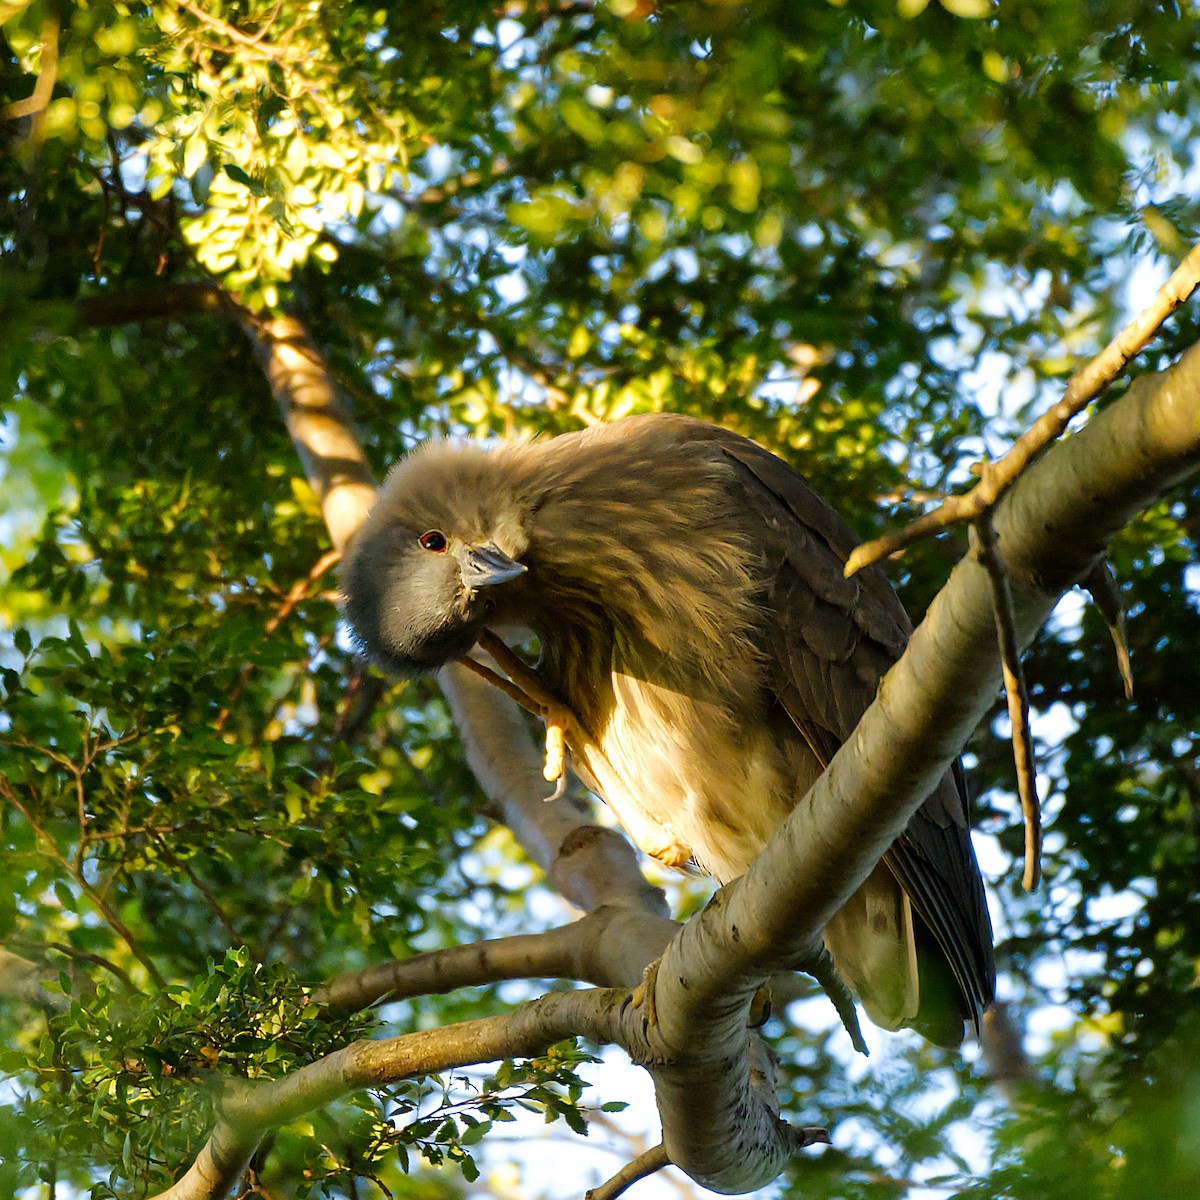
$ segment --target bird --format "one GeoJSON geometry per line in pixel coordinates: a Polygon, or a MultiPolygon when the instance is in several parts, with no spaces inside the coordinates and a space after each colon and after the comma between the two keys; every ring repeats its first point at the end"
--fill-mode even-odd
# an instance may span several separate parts
{"type": "MultiPolygon", "coordinates": [[[[470,441],[428,440],[395,464],[347,551],[340,576],[346,620],[361,651],[386,671],[412,677],[466,655],[489,630],[523,628],[535,634],[539,648],[538,675],[576,721],[590,752],[572,765],[645,852],[671,866],[699,870],[725,884],[745,872],[772,833],[816,781],[874,698],[880,679],[905,648],[912,626],[904,608],[877,565],[847,577],[843,568],[858,539],[811,484],[780,458],[726,427],[676,413],[636,415],[544,439],[484,446],[470,441]]],[[[958,1046],[968,1025],[977,1033],[996,986],[992,933],[980,871],[972,849],[965,775],[956,762],[851,899],[828,921],[823,938],[835,966],[876,1026],[889,1030],[911,1027],[939,1045],[958,1046]]]]}

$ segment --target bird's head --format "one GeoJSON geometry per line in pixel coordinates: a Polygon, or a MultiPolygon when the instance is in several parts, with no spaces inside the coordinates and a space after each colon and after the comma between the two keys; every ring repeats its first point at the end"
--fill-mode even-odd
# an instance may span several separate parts
{"type": "Polygon", "coordinates": [[[405,674],[434,670],[467,652],[527,566],[519,560],[527,544],[513,498],[489,495],[486,467],[491,456],[472,447],[436,444],[410,455],[392,472],[368,518],[352,542],[340,575],[346,616],[363,651],[380,666],[405,674]]]}

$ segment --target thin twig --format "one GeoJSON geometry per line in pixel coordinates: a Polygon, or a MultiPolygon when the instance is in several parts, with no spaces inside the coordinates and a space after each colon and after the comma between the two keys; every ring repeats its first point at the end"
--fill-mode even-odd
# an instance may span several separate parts
{"type": "Polygon", "coordinates": [[[1127,700],[1133,700],[1133,680],[1131,658],[1126,635],[1126,615],[1124,602],[1110,568],[1106,560],[1101,560],[1082,582],[1082,586],[1088,591],[1106,623],[1113,641],[1117,658],[1118,668],[1127,700]]]}
{"type": "Polygon", "coordinates": [[[230,24],[208,13],[197,5],[184,0],[176,0],[178,7],[190,14],[199,22],[245,47],[260,52],[263,56],[275,61],[287,62],[287,48],[266,43],[264,39],[280,10],[281,5],[277,4],[264,20],[261,28],[255,35],[246,34],[230,24]]]}
{"type": "Polygon", "coordinates": [[[1040,881],[1042,838],[1040,804],[1037,790],[1036,765],[1029,719],[1029,706],[1015,626],[1012,596],[1005,564],[996,547],[994,530],[988,515],[975,522],[980,558],[987,571],[992,584],[995,619],[1000,650],[1019,794],[1025,827],[1025,863],[1022,883],[1026,891],[1035,891],[1040,881]]]}
{"type": "MultiPolygon", "coordinates": [[[[591,1109],[587,1116],[589,1135],[592,1129],[599,1129],[624,1146],[596,1144],[591,1149],[612,1154],[622,1159],[636,1157],[648,1150],[648,1138],[622,1126],[608,1114],[599,1109],[591,1109]]],[[[680,1172],[662,1176],[658,1182],[660,1186],[668,1186],[683,1200],[696,1200],[696,1193],[689,1179],[682,1177],[680,1172]]],[[[492,1139],[497,1140],[493,1132],[492,1139]]],[[[552,1140],[547,1136],[546,1141],[552,1140]]]]}
{"type": "Polygon", "coordinates": [[[670,1165],[671,1161],[664,1146],[661,1143],[646,1151],[630,1162],[603,1184],[586,1192],[584,1200],[615,1200],[635,1183],[670,1165]]]}
{"type": "Polygon", "coordinates": [[[968,493],[950,499],[908,525],[858,547],[850,555],[844,570],[847,576],[923,538],[931,536],[955,524],[977,519],[993,507],[1031,461],[1064,431],[1071,420],[1123,371],[1128,362],[1144,348],[1170,313],[1187,299],[1200,281],[1200,244],[1193,248],[1155,296],[1154,301],[1081,370],[1070,379],[1061,400],[1047,412],[996,462],[978,464],[979,483],[968,493]]]}
{"type": "Polygon", "coordinates": [[[43,20],[40,38],[40,60],[39,71],[32,94],[25,99],[12,102],[0,109],[0,120],[14,120],[24,117],[32,117],[34,121],[34,141],[40,141],[42,119],[52,96],[57,77],[60,24],[58,16],[51,14],[43,20]]]}
{"type": "Polygon", "coordinates": [[[66,943],[54,941],[46,943],[44,947],[32,942],[26,944],[33,949],[49,949],[54,950],[70,958],[93,964],[111,973],[131,992],[139,992],[137,986],[123,968],[100,955],[80,950],[66,943]]]}
{"type": "Polygon", "coordinates": [[[0,795],[22,813],[37,838],[44,843],[47,856],[57,863],[73,880],[146,971],[151,980],[160,991],[165,989],[166,981],[152,960],[142,949],[133,933],[109,904],[101,892],[87,880],[83,874],[75,872],[70,861],[62,854],[50,833],[39,824],[30,811],[20,800],[7,781],[0,776],[0,795]]]}
{"type": "MultiPolygon", "coordinates": [[[[292,585],[280,606],[263,627],[263,639],[269,638],[302,600],[309,596],[314,584],[340,560],[341,554],[339,550],[331,550],[322,555],[305,576],[292,585]]],[[[223,728],[255,668],[255,663],[245,663],[216,720],[215,727],[220,732],[223,728]]]]}

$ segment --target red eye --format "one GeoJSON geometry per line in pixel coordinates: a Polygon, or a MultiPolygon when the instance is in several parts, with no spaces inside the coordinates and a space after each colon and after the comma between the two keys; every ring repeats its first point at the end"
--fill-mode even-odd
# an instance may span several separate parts
{"type": "Polygon", "coordinates": [[[419,543],[424,549],[436,553],[442,553],[446,551],[448,543],[444,534],[437,530],[430,530],[419,537],[419,543]]]}

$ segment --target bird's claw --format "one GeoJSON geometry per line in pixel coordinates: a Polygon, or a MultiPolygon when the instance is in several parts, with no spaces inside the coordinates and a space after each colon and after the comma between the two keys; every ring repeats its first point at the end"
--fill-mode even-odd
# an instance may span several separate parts
{"type": "Polygon", "coordinates": [[[772,996],[770,986],[765,984],[755,992],[751,1002],[747,1024],[748,1028],[756,1030],[761,1028],[770,1018],[772,1014],[772,996]]]}
{"type": "Polygon", "coordinates": [[[657,977],[661,959],[656,959],[644,969],[642,981],[632,990],[623,1007],[633,1006],[642,1010],[643,1018],[647,1029],[657,1025],[656,1001],[655,997],[657,977]]]}
{"type": "Polygon", "coordinates": [[[566,718],[565,713],[549,711],[545,714],[546,726],[546,738],[545,761],[543,775],[546,780],[552,782],[560,781],[564,778],[565,768],[565,740],[566,718]]]}
{"type": "Polygon", "coordinates": [[[676,842],[672,841],[653,848],[642,842],[638,842],[650,856],[663,865],[676,870],[684,870],[693,859],[693,855],[691,849],[676,842]]]}
{"type": "Polygon", "coordinates": [[[544,803],[550,803],[559,800],[566,794],[568,781],[565,771],[558,779],[554,791],[549,795],[544,798],[544,803]]]}

